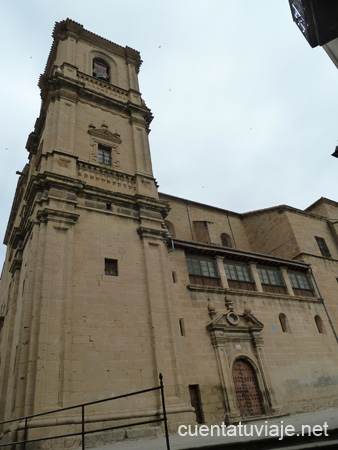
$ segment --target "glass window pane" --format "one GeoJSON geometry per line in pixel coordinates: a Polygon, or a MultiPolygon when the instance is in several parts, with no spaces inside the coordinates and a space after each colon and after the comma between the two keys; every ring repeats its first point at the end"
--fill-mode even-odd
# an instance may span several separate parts
{"type": "Polygon", "coordinates": [[[273,271],[269,271],[269,277],[272,285],[277,285],[279,284],[278,279],[278,273],[273,271]]]}
{"type": "Polygon", "coordinates": [[[234,265],[230,265],[230,279],[235,280],[237,280],[237,274],[235,268],[235,266],[234,265]]]}
{"type": "Polygon", "coordinates": [[[292,287],[296,289],[300,289],[313,290],[313,288],[309,279],[307,275],[305,274],[301,274],[289,273],[289,277],[291,284],[292,287]]]}
{"type": "Polygon", "coordinates": [[[240,281],[245,281],[243,270],[242,266],[236,266],[236,268],[239,282],[240,281]]]}
{"type": "Polygon", "coordinates": [[[252,281],[251,272],[249,267],[245,266],[244,268],[243,266],[244,278],[245,276],[245,281],[251,282],[252,281]]]}
{"type": "Polygon", "coordinates": [[[200,265],[198,260],[192,260],[193,272],[193,274],[198,275],[200,276],[201,274],[201,270],[200,265]]]}
{"type": "Polygon", "coordinates": [[[192,258],[187,258],[188,272],[191,275],[195,275],[200,276],[201,274],[200,268],[198,260],[190,259],[192,258]]]}
{"type": "Polygon", "coordinates": [[[229,264],[224,264],[225,271],[226,273],[227,279],[232,279],[231,276],[230,272],[230,268],[229,264]]]}
{"type": "Polygon", "coordinates": [[[217,277],[215,263],[212,261],[207,261],[207,263],[209,271],[209,276],[211,277],[215,277],[215,278],[217,277]]]}
{"type": "Polygon", "coordinates": [[[261,283],[266,284],[270,284],[269,278],[267,274],[267,271],[264,269],[258,269],[258,271],[261,283]]]}
{"type": "Polygon", "coordinates": [[[202,261],[200,261],[201,271],[203,276],[207,276],[208,278],[209,274],[209,273],[207,261],[200,260],[202,261]]]}
{"type": "Polygon", "coordinates": [[[276,286],[284,286],[283,278],[281,273],[277,270],[262,269],[258,269],[259,276],[262,284],[266,284],[276,286]]]}
{"type": "Polygon", "coordinates": [[[311,289],[311,287],[308,279],[306,275],[297,275],[297,277],[300,288],[305,289],[311,289]]]}
{"type": "Polygon", "coordinates": [[[298,285],[296,276],[293,274],[289,274],[289,277],[291,285],[294,288],[298,288],[298,285]]]}

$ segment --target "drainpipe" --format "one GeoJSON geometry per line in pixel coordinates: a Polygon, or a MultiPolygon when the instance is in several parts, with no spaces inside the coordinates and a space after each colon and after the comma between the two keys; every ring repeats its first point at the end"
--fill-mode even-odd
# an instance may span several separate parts
{"type": "Polygon", "coordinates": [[[194,241],[194,239],[192,225],[190,213],[189,206],[189,200],[186,205],[187,212],[189,221],[190,228],[192,241],[194,241]]]}
{"type": "Polygon", "coordinates": [[[338,344],[338,337],[333,324],[330,316],[328,311],[324,300],[322,296],[319,288],[313,273],[313,271],[310,263],[309,265],[310,267],[310,271],[315,284],[317,290],[320,298],[324,307],[324,309],[325,311],[331,327],[337,342],[338,344]]]}
{"type": "Polygon", "coordinates": [[[229,216],[229,211],[227,211],[227,218],[230,229],[234,244],[235,248],[236,250],[237,248],[237,247],[234,235],[231,224],[229,216]]]}
{"type": "Polygon", "coordinates": [[[174,242],[172,238],[171,237],[170,242],[171,245],[168,249],[168,253],[170,253],[174,251],[175,249],[174,242]]]}

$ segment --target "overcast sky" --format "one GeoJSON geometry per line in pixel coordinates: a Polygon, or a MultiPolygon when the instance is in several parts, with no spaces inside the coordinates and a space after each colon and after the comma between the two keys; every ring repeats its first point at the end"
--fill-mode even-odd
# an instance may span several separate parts
{"type": "MultiPolygon", "coordinates": [[[[11,2],[3,0],[0,6],[0,52],[2,64],[0,75],[1,104],[0,179],[0,235],[3,240],[18,177],[15,172],[22,169],[27,161],[26,141],[39,114],[40,100],[37,82],[44,69],[52,42],[51,35],[55,22],[70,18],[80,23],[87,29],[123,46],[127,45],[140,51],[143,62],[139,77],[142,96],[154,114],[150,137],[154,173],[162,192],[239,212],[244,212],[284,204],[304,209],[322,196],[337,200],[338,160],[330,156],[338,142],[338,71],[321,47],[312,50],[292,20],[288,0],[110,0],[90,1],[60,0],[56,2],[37,0],[11,2]]],[[[4,258],[6,248],[2,245],[0,249],[0,269],[4,258]]]]}

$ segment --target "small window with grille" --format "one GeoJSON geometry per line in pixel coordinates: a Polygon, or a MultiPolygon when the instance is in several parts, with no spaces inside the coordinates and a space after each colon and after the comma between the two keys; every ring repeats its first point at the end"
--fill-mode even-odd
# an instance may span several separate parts
{"type": "Polygon", "coordinates": [[[114,276],[118,276],[118,260],[105,258],[105,275],[114,276]]]}
{"type": "Polygon", "coordinates": [[[98,144],[98,161],[99,163],[111,166],[112,165],[111,148],[98,144]]]}

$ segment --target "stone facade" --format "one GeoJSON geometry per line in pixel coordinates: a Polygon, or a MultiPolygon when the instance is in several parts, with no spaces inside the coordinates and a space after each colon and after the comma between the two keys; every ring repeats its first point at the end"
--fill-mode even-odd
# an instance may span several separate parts
{"type": "MultiPolygon", "coordinates": [[[[337,348],[338,308],[335,300],[338,276],[338,203],[323,198],[303,211],[283,205],[270,209],[240,214],[159,193],[152,171],[148,137],[151,112],[140,95],[137,78],[141,62],[139,53],[129,47],[123,48],[88,31],[75,22],[68,19],[55,25],[54,40],[44,73],[39,80],[42,100],[41,113],[27,143],[29,160],[20,177],[4,241],[8,248],[0,286],[1,343],[0,390],[0,418],[4,420],[61,408],[155,386],[160,372],[164,374],[169,424],[173,432],[180,423],[205,423],[235,422],[259,415],[266,416],[324,409],[338,404],[337,348]]],[[[155,393],[142,400],[131,399],[126,403],[119,402],[113,410],[103,405],[89,412],[91,422],[102,423],[153,417],[160,409],[160,397],[155,393]]],[[[65,425],[73,423],[74,413],[62,418],[65,425]]],[[[58,423],[50,419],[47,425],[54,426],[58,423]]]]}

